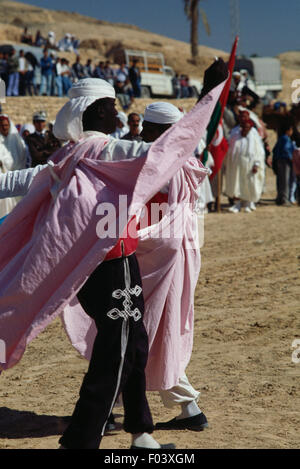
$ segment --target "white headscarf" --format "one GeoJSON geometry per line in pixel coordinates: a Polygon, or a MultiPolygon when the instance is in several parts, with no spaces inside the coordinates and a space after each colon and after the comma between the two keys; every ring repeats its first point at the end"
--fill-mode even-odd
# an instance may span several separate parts
{"type": "Polygon", "coordinates": [[[179,109],[173,105],[169,103],[163,102],[158,102],[150,104],[146,107],[144,115],[144,121],[160,124],[173,124],[179,121],[183,116],[179,109]]]}
{"type": "Polygon", "coordinates": [[[24,124],[21,128],[20,133],[21,137],[22,137],[25,130],[26,132],[26,130],[31,134],[35,132],[35,128],[33,124],[29,123],[24,124]]]}
{"type": "Polygon", "coordinates": [[[10,168],[12,170],[16,170],[25,168],[26,164],[26,157],[25,142],[19,134],[17,129],[9,117],[5,113],[0,115],[8,119],[10,126],[8,135],[6,137],[0,134],[0,143],[3,143],[10,154],[13,161],[13,163],[10,168]]]}
{"type": "Polygon", "coordinates": [[[127,126],[128,118],[128,117],[124,112],[120,111],[119,111],[117,116],[120,121],[121,121],[124,126],[127,126]]]}
{"type": "Polygon", "coordinates": [[[120,111],[117,116],[120,121],[122,122],[123,126],[122,128],[118,127],[116,129],[112,134],[109,134],[113,137],[117,139],[120,139],[129,132],[129,127],[127,126],[128,118],[128,117],[124,112],[120,111]]]}
{"type": "Polygon", "coordinates": [[[70,99],[57,114],[53,130],[54,134],[58,139],[66,141],[70,140],[77,142],[82,137],[83,133],[82,116],[85,110],[94,102],[99,99],[107,98],[111,98],[115,99],[115,90],[109,83],[104,80],[96,78],[86,78],[81,80],[80,80],[73,85],[68,94],[70,99]]]}

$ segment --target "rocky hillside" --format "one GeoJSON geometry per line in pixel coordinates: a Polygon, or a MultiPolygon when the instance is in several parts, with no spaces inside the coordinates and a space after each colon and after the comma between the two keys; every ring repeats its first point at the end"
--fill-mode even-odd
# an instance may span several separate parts
{"type": "MultiPolygon", "coordinates": [[[[45,37],[50,30],[55,32],[58,40],[67,32],[80,38],[81,42],[80,54],[84,62],[88,57],[94,61],[107,58],[113,60],[115,52],[125,48],[144,50],[152,52],[163,52],[167,64],[180,73],[186,73],[197,79],[201,79],[205,69],[216,55],[227,58],[228,54],[221,50],[200,46],[200,59],[197,65],[193,64],[190,57],[190,48],[189,44],[149,32],[132,25],[111,23],[97,19],[69,12],[51,10],[13,1],[0,0],[0,44],[9,43],[19,43],[24,26],[29,27],[29,31],[33,36],[39,29],[45,37]]],[[[32,113],[40,108],[47,109],[49,120],[53,120],[57,112],[65,100],[58,98],[37,97],[31,98],[8,98],[6,103],[2,106],[4,111],[11,115],[15,123],[23,123],[31,121],[32,113]]],[[[291,84],[296,78],[300,78],[300,52],[290,51],[279,55],[282,66],[283,90],[278,98],[290,103],[292,92],[291,84]]],[[[143,112],[145,106],[151,100],[136,100],[131,111],[143,112]]],[[[193,106],[194,99],[176,101],[187,111],[193,106]]],[[[68,53],[59,53],[68,57],[72,62],[76,55],[68,53]]]]}
{"type": "MultiPolygon", "coordinates": [[[[163,53],[167,64],[180,73],[186,73],[195,78],[199,79],[207,66],[215,56],[229,57],[225,51],[200,46],[200,59],[197,65],[193,64],[190,57],[190,48],[189,44],[146,31],[132,25],[112,23],[70,12],[50,10],[12,1],[0,0],[0,42],[19,42],[24,26],[29,27],[29,31],[33,36],[38,29],[45,37],[49,31],[54,31],[58,40],[67,32],[73,34],[81,40],[80,54],[83,60],[89,58],[96,60],[107,58],[113,61],[116,52],[124,48],[150,51],[163,53]]],[[[71,54],[70,59],[74,59],[71,54]]]]}

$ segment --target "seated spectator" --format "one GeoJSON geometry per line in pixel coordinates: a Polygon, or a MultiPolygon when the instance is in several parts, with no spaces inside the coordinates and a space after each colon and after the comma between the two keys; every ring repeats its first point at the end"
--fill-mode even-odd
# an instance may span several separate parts
{"type": "Polygon", "coordinates": [[[120,81],[117,79],[114,86],[116,94],[116,96],[119,101],[121,106],[122,106],[123,110],[127,110],[130,107],[132,100],[128,93],[127,94],[126,86],[126,82],[120,81]]]}
{"type": "Polygon", "coordinates": [[[56,37],[54,32],[49,30],[46,44],[46,48],[57,50],[58,48],[56,42],[56,37]]]}
{"type": "Polygon", "coordinates": [[[21,43],[23,43],[31,45],[33,44],[33,40],[32,35],[28,33],[28,29],[29,28],[25,27],[22,35],[21,36],[21,43]]]}
{"type": "Polygon", "coordinates": [[[129,96],[131,104],[134,100],[134,93],[133,88],[129,79],[126,79],[126,80],[123,87],[123,92],[127,94],[129,96]]]}
{"type": "Polygon", "coordinates": [[[93,71],[92,60],[90,59],[88,59],[85,66],[84,65],[84,70],[85,78],[91,78],[95,75],[93,75],[93,71]]]}
{"type": "Polygon", "coordinates": [[[110,65],[110,62],[108,61],[106,61],[104,67],[104,74],[106,81],[108,81],[112,86],[114,85],[114,81],[115,77],[114,71],[110,65]]]}
{"type": "Polygon", "coordinates": [[[71,70],[69,66],[69,62],[66,58],[62,58],[61,61],[61,71],[63,90],[63,95],[67,95],[68,94],[68,90],[71,88],[72,84],[71,75],[72,75],[71,70]]]}
{"type": "Polygon", "coordinates": [[[70,33],[66,33],[64,37],[64,38],[61,39],[58,44],[58,48],[60,51],[64,51],[73,52],[74,50],[72,42],[72,37],[70,33]]]}
{"type": "Polygon", "coordinates": [[[128,120],[129,132],[122,137],[122,140],[141,141],[142,141],[142,137],[140,135],[140,118],[139,114],[135,113],[131,113],[130,115],[129,113],[128,120]]]}
{"type": "Polygon", "coordinates": [[[106,79],[104,69],[104,62],[100,61],[96,67],[95,66],[94,73],[94,78],[106,79]]]}
{"type": "Polygon", "coordinates": [[[119,69],[117,70],[116,77],[119,82],[124,82],[126,81],[128,77],[128,73],[129,73],[127,68],[125,64],[126,63],[122,63],[119,69]]]}
{"type": "Polygon", "coordinates": [[[80,46],[80,40],[78,39],[73,35],[72,34],[71,38],[73,49],[76,55],[80,54],[79,53],[78,50],[80,46]]]}
{"type": "Polygon", "coordinates": [[[74,77],[78,80],[84,78],[85,76],[84,68],[82,64],[80,62],[80,57],[79,54],[76,58],[76,62],[72,65],[72,69],[74,77]]]}
{"type": "Polygon", "coordinates": [[[50,156],[57,150],[59,149],[61,145],[58,139],[56,139],[51,131],[46,129],[46,112],[42,110],[34,113],[33,118],[33,124],[35,128],[35,132],[31,134],[26,137],[26,142],[28,146],[31,158],[31,166],[34,167],[40,164],[45,164],[50,156]]]}
{"type": "Polygon", "coordinates": [[[38,30],[36,34],[35,41],[34,40],[34,45],[37,47],[41,47],[45,45],[46,44],[46,40],[41,34],[40,30],[38,30]]]}

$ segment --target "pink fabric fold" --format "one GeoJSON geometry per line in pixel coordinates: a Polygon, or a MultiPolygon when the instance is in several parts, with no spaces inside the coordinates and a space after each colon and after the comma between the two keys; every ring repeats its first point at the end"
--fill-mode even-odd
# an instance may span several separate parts
{"type": "MultiPolygon", "coordinates": [[[[129,215],[119,223],[120,214],[118,210],[119,195],[127,195],[130,214],[150,199],[185,163],[204,134],[211,115],[224,84],[221,84],[208,95],[188,114],[152,145],[147,156],[131,160],[104,162],[99,159],[107,139],[99,137],[87,139],[63,148],[57,152],[54,159],[56,163],[53,169],[61,181],[58,188],[47,167],[36,177],[28,193],[0,227],[0,242],[5,248],[0,251],[0,338],[6,344],[6,363],[0,365],[0,369],[6,369],[16,364],[23,355],[26,345],[69,305],[75,301],[76,294],[92,272],[103,260],[106,254],[115,244],[119,237],[102,239],[98,237],[96,227],[101,217],[95,213],[99,203],[110,202],[116,207],[118,228],[123,231],[129,215]]],[[[74,328],[77,320],[75,314],[72,320],[74,328]]]]}
{"type": "MultiPolygon", "coordinates": [[[[142,279],[145,304],[144,323],[147,331],[149,342],[149,354],[146,370],[147,390],[158,390],[169,389],[178,384],[179,379],[183,374],[191,356],[193,344],[194,310],[194,294],[200,270],[200,252],[198,240],[198,217],[195,211],[195,203],[198,197],[198,189],[203,180],[207,176],[208,170],[199,162],[192,157],[172,179],[170,183],[168,201],[170,209],[158,224],[139,230],[139,241],[137,253],[142,279]]],[[[90,359],[92,347],[96,334],[96,328],[93,321],[85,313],[75,298],[72,303],[65,308],[62,318],[65,329],[73,345],[85,358],[90,359]]]]}

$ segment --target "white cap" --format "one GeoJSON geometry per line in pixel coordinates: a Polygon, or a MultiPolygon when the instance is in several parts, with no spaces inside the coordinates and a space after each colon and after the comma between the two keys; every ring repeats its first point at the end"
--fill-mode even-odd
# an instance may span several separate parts
{"type": "Polygon", "coordinates": [[[144,115],[144,121],[160,124],[172,124],[178,122],[183,116],[179,109],[172,104],[164,102],[157,102],[151,104],[146,107],[144,115]]]}
{"type": "Polygon", "coordinates": [[[124,126],[127,125],[128,119],[127,115],[124,112],[120,111],[119,111],[117,115],[118,119],[122,122],[124,126]]]}
{"type": "Polygon", "coordinates": [[[33,115],[33,121],[46,121],[47,117],[47,115],[45,111],[43,110],[38,110],[40,111],[36,111],[33,115]]]}
{"type": "Polygon", "coordinates": [[[97,96],[97,99],[106,98],[115,98],[115,91],[112,85],[106,81],[102,79],[96,78],[85,78],[80,80],[73,84],[68,93],[69,99],[82,97],[87,96],[97,96]]]}

